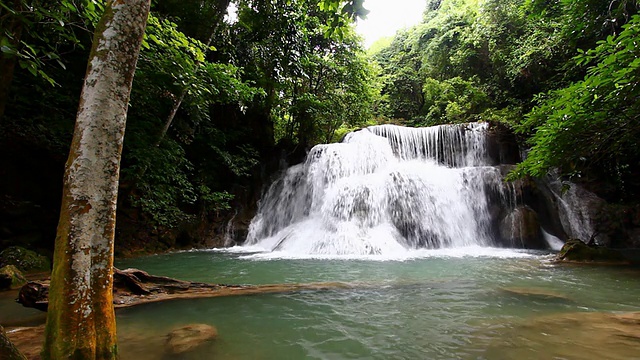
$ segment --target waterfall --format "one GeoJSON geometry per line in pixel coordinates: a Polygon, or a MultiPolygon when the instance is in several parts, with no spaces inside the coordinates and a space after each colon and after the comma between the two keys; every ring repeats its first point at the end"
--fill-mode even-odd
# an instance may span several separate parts
{"type": "Polygon", "coordinates": [[[408,128],[391,125],[373,126],[348,134],[342,143],[316,145],[309,153],[304,163],[291,167],[271,185],[259,204],[258,213],[251,222],[246,245],[257,245],[268,250],[304,254],[349,255],[386,255],[421,248],[435,248],[497,245],[495,238],[495,203],[513,203],[513,190],[503,184],[500,168],[492,165],[487,153],[487,123],[462,124],[423,128],[408,128]]]}

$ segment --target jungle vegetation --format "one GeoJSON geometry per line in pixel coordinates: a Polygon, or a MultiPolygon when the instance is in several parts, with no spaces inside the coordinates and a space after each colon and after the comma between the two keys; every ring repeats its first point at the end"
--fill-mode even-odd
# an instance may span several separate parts
{"type": "MultiPolygon", "coordinates": [[[[417,126],[474,121],[489,121],[504,124],[518,133],[529,154],[510,177],[543,176],[552,170],[572,180],[587,183],[608,201],[626,202],[638,195],[638,76],[639,56],[637,2],[600,0],[428,0],[422,22],[365,51],[351,23],[366,12],[366,1],[248,0],[233,1],[235,17],[226,16],[230,0],[153,1],[132,89],[123,152],[118,203],[117,240],[126,248],[140,246],[152,251],[191,244],[191,230],[207,223],[216,225],[206,231],[216,233],[241,208],[248,215],[269,177],[285,163],[299,162],[311,145],[338,140],[348,131],[369,124],[388,122],[417,126]]],[[[104,2],[91,0],[65,0],[60,2],[20,0],[0,2],[1,50],[0,132],[5,158],[2,165],[3,208],[38,204],[47,229],[57,222],[64,160],[67,155],[94,28],[104,8],[104,2]]],[[[53,231],[36,237],[20,238],[46,248],[53,231]]]]}

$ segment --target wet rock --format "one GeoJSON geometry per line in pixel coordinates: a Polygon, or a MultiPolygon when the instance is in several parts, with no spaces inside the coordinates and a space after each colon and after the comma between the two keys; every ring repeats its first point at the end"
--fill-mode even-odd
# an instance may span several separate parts
{"type": "Polygon", "coordinates": [[[518,206],[504,217],[500,224],[500,237],[511,247],[540,249],[545,247],[541,232],[537,214],[530,208],[526,206],[518,206]]]}
{"type": "Polygon", "coordinates": [[[551,175],[543,182],[550,197],[549,201],[553,203],[554,211],[558,216],[563,228],[568,238],[582,239],[587,240],[593,238],[596,244],[601,245],[609,245],[611,240],[606,232],[599,231],[597,221],[599,208],[601,209],[607,204],[604,200],[580,185],[563,180],[555,175],[551,175]]]}
{"type": "Polygon", "coordinates": [[[47,311],[48,305],[48,298],[49,284],[45,282],[30,282],[21,287],[19,292],[17,302],[21,304],[25,307],[37,309],[41,311],[47,311]]]}
{"type": "Polygon", "coordinates": [[[181,354],[192,350],[203,345],[204,344],[217,338],[218,334],[217,329],[212,326],[204,324],[192,324],[172,330],[167,336],[165,347],[166,352],[173,355],[181,354]]]}
{"type": "Polygon", "coordinates": [[[503,124],[495,122],[491,122],[489,126],[487,146],[487,151],[490,159],[496,164],[516,164],[521,161],[519,146],[517,139],[513,131],[503,124]]]}
{"type": "Polygon", "coordinates": [[[25,273],[43,271],[49,271],[51,268],[51,264],[48,258],[37,253],[19,246],[12,246],[0,252],[0,266],[13,265],[17,267],[21,271],[25,273]]]}
{"type": "Polygon", "coordinates": [[[578,239],[570,239],[565,244],[556,257],[556,261],[573,262],[584,262],[610,264],[628,264],[629,262],[621,253],[613,249],[599,246],[590,246],[578,239]]]}
{"type": "Polygon", "coordinates": [[[13,265],[8,265],[0,268],[0,290],[10,289],[19,287],[25,284],[27,281],[19,270],[13,265]]]}

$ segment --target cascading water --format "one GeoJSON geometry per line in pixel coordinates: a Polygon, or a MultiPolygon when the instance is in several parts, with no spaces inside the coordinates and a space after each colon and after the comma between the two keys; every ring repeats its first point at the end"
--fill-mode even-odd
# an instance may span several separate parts
{"type": "Polygon", "coordinates": [[[261,201],[257,214],[251,223],[246,245],[257,245],[268,250],[300,254],[337,255],[389,255],[414,249],[495,245],[495,220],[492,216],[491,202],[513,203],[513,190],[503,183],[500,169],[492,165],[487,153],[487,123],[448,125],[425,128],[407,128],[390,125],[373,126],[348,134],[342,143],[318,145],[311,150],[304,163],[292,167],[271,186],[261,201]]]}

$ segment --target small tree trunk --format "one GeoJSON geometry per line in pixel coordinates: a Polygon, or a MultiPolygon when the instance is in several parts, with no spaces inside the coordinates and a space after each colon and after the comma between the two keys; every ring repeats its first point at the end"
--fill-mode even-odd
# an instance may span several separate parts
{"type": "MultiPolygon", "coordinates": [[[[167,118],[163,127],[154,144],[155,148],[159,146],[171,125],[173,120],[183,101],[185,97],[187,92],[186,88],[181,90],[181,93],[178,99],[174,103],[171,111],[167,118]]],[[[139,175],[143,175],[145,169],[147,168],[145,167],[139,175]]]]}
{"type": "Polygon", "coordinates": [[[3,327],[0,324],[0,360],[27,360],[25,356],[21,353],[7,337],[3,327]]]}
{"type": "MultiPolygon", "coordinates": [[[[176,114],[184,100],[188,89],[186,87],[182,89],[177,101],[175,101],[162,129],[154,145],[154,146],[158,147],[169,129],[176,114]]],[[[213,26],[211,30],[205,46],[209,48],[212,42],[218,27],[222,21],[226,13],[229,6],[230,0],[219,0],[215,6],[216,8],[216,15],[212,22],[213,26]]],[[[145,166],[139,175],[143,175],[146,168],[145,166]]]]}
{"type": "Polygon", "coordinates": [[[112,300],[113,272],[113,251],[116,205],[121,154],[126,122],[126,115],[131,86],[151,0],[110,0],[96,29],[81,98],[69,157],[66,164],[61,211],[56,240],[43,354],[43,359],[115,359],[117,351],[114,309],[112,300]]]}

